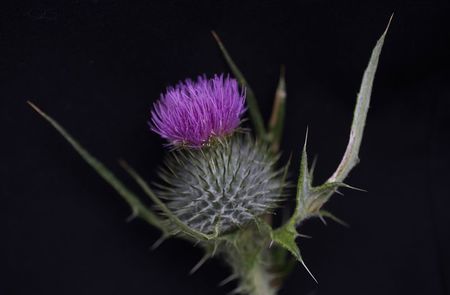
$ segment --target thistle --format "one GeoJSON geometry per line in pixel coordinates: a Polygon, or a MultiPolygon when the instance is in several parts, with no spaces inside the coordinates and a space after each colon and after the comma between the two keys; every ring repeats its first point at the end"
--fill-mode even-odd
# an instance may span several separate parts
{"type": "Polygon", "coordinates": [[[241,118],[245,110],[245,90],[239,91],[237,81],[228,77],[215,75],[213,79],[208,79],[204,76],[199,76],[195,82],[189,79],[179,83],[174,87],[169,87],[164,95],[162,94],[160,100],[155,103],[150,123],[151,129],[168,141],[171,146],[185,146],[193,148],[199,148],[206,144],[212,139],[218,137],[222,137],[230,134],[239,126],[241,118]]]}
{"type": "Polygon", "coordinates": [[[276,158],[270,154],[267,145],[257,143],[248,135],[239,135],[227,138],[208,147],[201,151],[196,150],[192,151],[181,150],[175,151],[169,155],[165,166],[160,172],[160,176],[164,181],[166,185],[159,185],[160,189],[158,195],[168,200],[168,206],[178,218],[190,227],[206,234],[217,232],[222,233],[238,227],[242,227],[259,216],[272,211],[281,199],[280,189],[283,190],[282,170],[274,170],[276,158]]]}
{"type": "Polygon", "coordinates": [[[211,80],[202,75],[195,81],[187,80],[169,88],[154,105],[150,122],[151,129],[167,140],[172,149],[168,150],[165,163],[160,169],[160,178],[154,191],[126,162],[121,162],[122,166],[155,204],[155,210],[146,207],[137,195],[131,191],[101,163],[84,149],[63,127],[33,104],[29,104],[65,137],[82,158],[106,180],[132,208],[132,218],[139,217],[162,232],[162,237],[155,245],[170,237],[180,237],[204,248],[206,254],[192,270],[196,270],[210,257],[221,257],[230,267],[232,274],[224,283],[237,279],[235,293],[254,295],[274,295],[281,286],[283,279],[291,270],[292,260],[285,255],[289,253],[312,275],[305,263],[295,239],[300,236],[298,229],[302,222],[312,217],[339,219],[322,208],[339,187],[353,188],[343,182],[357,163],[377,65],[387,29],[374,47],[367,67],[364,73],[356,104],[347,148],[337,170],[320,186],[312,186],[313,167],[309,167],[306,150],[306,139],[303,147],[295,197],[296,204],[292,214],[281,226],[275,228],[268,216],[276,210],[285,195],[285,179],[288,166],[278,162],[278,149],[280,145],[286,99],[284,75],[281,75],[275,97],[273,112],[266,132],[253,92],[216,34],[214,35],[225,58],[237,80],[217,74],[211,80]],[[244,111],[244,96],[257,137],[237,131],[244,111]],[[241,88],[239,92],[238,80],[241,88]]]}

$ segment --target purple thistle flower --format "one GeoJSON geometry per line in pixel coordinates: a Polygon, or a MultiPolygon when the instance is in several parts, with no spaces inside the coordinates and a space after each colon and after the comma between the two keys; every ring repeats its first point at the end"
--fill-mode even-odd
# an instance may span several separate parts
{"type": "Polygon", "coordinates": [[[215,75],[213,79],[208,79],[204,75],[198,77],[195,82],[187,78],[184,82],[180,82],[174,87],[168,87],[165,94],[161,94],[160,99],[154,104],[151,113],[151,120],[150,124],[151,130],[157,133],[162,137],[168,140],[170,145],[177,146],[183,145],[195,148],[201,147],[212,138],[217,137],[222,137],[231,133],[239,126],[241,117],[245,110],[245,90],[239,91],[237,81],[227,76],[225,79],[223,75],[215,75]]]}

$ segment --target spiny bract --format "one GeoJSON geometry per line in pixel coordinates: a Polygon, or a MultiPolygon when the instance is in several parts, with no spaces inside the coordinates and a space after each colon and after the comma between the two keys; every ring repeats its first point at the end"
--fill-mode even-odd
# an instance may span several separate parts
{"type": "Polygon", "coordinates": [[[165,181],[164,185],[158,185],[160,188],[159,195],[167,199],[168,206],[178,218],[190,227],[204,233],[223,233],[235,227],[239,227],[265,213],[269,213],[281,199],[283,187],[282,170],[275,170],[274,166],[277,158],[271,154],[266,146],[257,142],[248,135],[240,134],[214,142],[211,147],[206,147],[201,150],[192,150],[184,149],[172,151],[169,155],[164,166],[160,171],[160,177],[165,181]]]}

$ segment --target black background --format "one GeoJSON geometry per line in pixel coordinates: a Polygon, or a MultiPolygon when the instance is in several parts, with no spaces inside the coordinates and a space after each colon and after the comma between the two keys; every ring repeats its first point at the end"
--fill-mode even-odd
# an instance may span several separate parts
{"type": "Polygon", "coordinates": [[[0,266],[0,294],[227,294],[233,286],[217,287],[217,283],[228,275],[227,268],[214,259],[193,275],[187,273],[201,256],[201,251],[182,241],[169,240],[154,252],[148,249],[160,234],[140,221],[124,222],[130,211],[113,190],[91,170],[56,132],[25,104],[30,99],[60,122],[93,153],[136,190],[115,161],[123,157],[149,180],[155,179],[155,170],[165,152],[159,137],[148,130],[147,122],[151,105],[167,86],[187,77],[229,71],[209,31],[216,30],[256,92],[265,118],[269,117],[280,65],[285,63],[287,70],[288,104],[285,134],[283,141],[284,159],[293,151],[292,181],[295,177],[306,127],[309,126],[308,154],[318,156],[317,179],[323,181],[332,173],[345,149],[356,93],[372,48],[385,27],[391,12],[395,14],[381,57],[361,152],[361,163],[347,180],[350,184],[367,189],[368,193],[346,191],[344,197],[336,195],[326,207],[352,225],[348,229],[332,223],[325,227],[316,219],[301,227],[301,233],[312,235],[313,239],[299,239],[304,258],[319,281],[317,286],[300,265],[295,270],[279,294],[447,294],[450,288],[450,195],[448,189],[450,158],[449,153],[450,47],[449,4],[445,1],[297,1],[296,5],[274,1],[60,1],[56,4],[45,1],[2,3],[0,11],[0,32],[1,198],[2,218],[0,266]]]}

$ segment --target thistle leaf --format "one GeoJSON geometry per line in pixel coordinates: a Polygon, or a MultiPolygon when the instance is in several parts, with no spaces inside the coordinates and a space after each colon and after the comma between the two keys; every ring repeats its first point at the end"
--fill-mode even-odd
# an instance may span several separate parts
{"type": "Polygon", "coordinates": [[[306,133],[305,140],[302,151],[299,176],[297,184],[296,201],[296,206],[293,214],[290,219],[289,223],[299,225],[304,220],[312,215],[316,215],[322,206],[336,190],[339,187],[347,185],[340,183],[326,183],[318,187],[313,187],[311,182],[312,180],[312,176],[308,167],[308,162],[306,148],[307,144],[308,130],[306,133]]]}
{"type": "Polygon", "coordinates": [[[141,218],[150,224],[162,231],[164,236],[168,234],[168,230],[161,218],[144,206],[137,196],[124,186],[124,184],[118,179],[115,176],[110,170],[95,158],[74,139],[62,126],[31,102],[26,102],[40,115],[54,127],[64,138],[78,153],[107,183],[111,185],[128,204],[131,208],[133,217],[137,217],[141,218]]]}
{"type": "Polygon", "coordinates": [[[255,128],[256,133],[259,138],[266,139],[267,134],[265,128],[261,113],[259,109],[255,95],[253,91],[244,77],[242,73],[236,65],[223,44],[216,32],[213,31],[211,32],[217,43],[225,59],[233,74],[236,78],[241,86],[246,89],[246,99],[251,119],[253,124],[255,128]]]}
{"type": "Polygon", "coordinates": [[[273,231],[272,238],[273,242],[287,250],[301,263],[313,279],[317,282],[316,278],[314,276],[306,265],[301,255],[300,250],[295,240],[299,235],[296,230],[294,223],[290,222],[283,226],[273,231]]]}
{"type": "Polygon", "coordinates": [[[386,29],[378,41],[372,53],[367,69],[365,70],[359,94],[356,103],[349,141],[345,154],[339,166],[332,176],[322,185],[317,187],[312,187],[312,175],[315,165],[308,171],[308,163],[306,150],[307,138],[307,132],[306,135],[301,157],[299,176],[297,184],[296,205],[294,212],[289,220],[281,227],[273,231],[272,236],[272,241],[288,251],[299,261],[301,262],[311,275],[314,278],[304,263],[295,240],[299,235],[296,228],[304,219],[312,216],[327,217],[339,223],[346,225],[346,223],[337,218],[332,214],[321,209],[333,193],[340,187],[354,188],[342,182],[358,161],[358,155],[368,110],[374,77],[385,36],[387,32],[388,25],[386,29]]]}
{"type": "Polygon", "coordinates": [[[345,187],[345,185],[341,183],[325,183],[320,186],[311,188],[309,193],[308,198],[305,203],[306,210],[304,218],[309,216],[316,215],[322,207],[329,199],[332,194],[336,192],[339,187],[345,187]]]}
{"type": "Polygon", "coordinates": [[[348,146],[342,160],[334,174],[323,184],[317,187],[312,187],[312,175],[309,174],[307,161],[306,146],[306,140],[303,148],[300,169],[300,173],[297,188],[297,202],[295,211],[292,217],[297,225],[303,220],[311,216],[321,216],[319,212],[324,204],[328,201],[332,194],[336,192],[339,187],[343,187],[356,189],[342,182],[359,160],[358,155],[370,101],[371,92],[376,69],[384,40],[389,24],[378,41],[373,51],[367,68],[364,73],[361,87],[357,98],[348,146]]]}
{"type": "Polygon", "coordinates": [[[145,181],[138,175],[136,171],[129,166],[126,162],[120,160],[120,164],[125,170],[137,183],[142,189],[150,198],[163,212],[167,216],[171,222],[177,226],[182,232],[191,237],[197,240],[210,240],[214,238],[214,235],[207,235],[200,232],[191,228],[182,222],[178,217],[173,214],[170,210],[156,195],[151,189],[145,181]]]}
{"type": "Polygon", "coordinates": [[[302,151],[300,167],[299,176],[297,184],[296,201],[296,206],[290,222],[294,224],[299,224],[303,219],[307,217],[307,208],[308,198],[310,198],[310,192],[311,188],[310,177],[308,167],[308,163],[306,150],[308,131],[307,131],[305,136],[305,140],[302,151]]]}
{"type": "Polygon", "coordinates": [[[328,182],[342,182],[350,172],[354,166],[358,164],[359,160],[358,156],[361,143],[371,96],[372,88],[379,59],[386,34],[393,16],[392,14],[385,30],[377,42],[372,52],[369,63],[364,73],[354,112],[348,145],[341,161],[337,169],[328,180],[328,182]]]}
{"type": "Polygon", "coordinates": [[[285,68],[286,67],[282,66],[280,72],[280,76],[278,84],[276,91],[275,96],[271,117],[269,123],[269,131],[268,138],[271,144],[271,149],[273,153],[277,153],[279,149],[283,131],[285,114],[286,98],[287,94],[286,90],[285,73],[285,68]]]}
{"type": "Polygon", "coordinates": [[[312,188],[311,185],[311,181],[309,173],[306,149],[308,133],[307,130],[305,137],[305,141],[303,146],[301,159],[299,176],[297,184],[296,205],[294,212],[289,221],[279,228],[273,231],[271,240],[288,251],[301,263],[315,281],[317,281],[304,262],[300,253],[298,246],[295,241],[299,235],[295,227],[302,222],[304,219],[308,217],[308,211],[307,211],[311,196],[310,192],[312,188]]]}
{"type": "Polygon", "coordinates": [[[279,228],[273,231],[272,239],[273,241],[287,250],[296,258],[299,259],[300,257],[300,252],[298,247],[295,241],[298,236],[298,234],[296,230],[294,225],[291,223],[287,223],[286,225],[279,228]]]}

